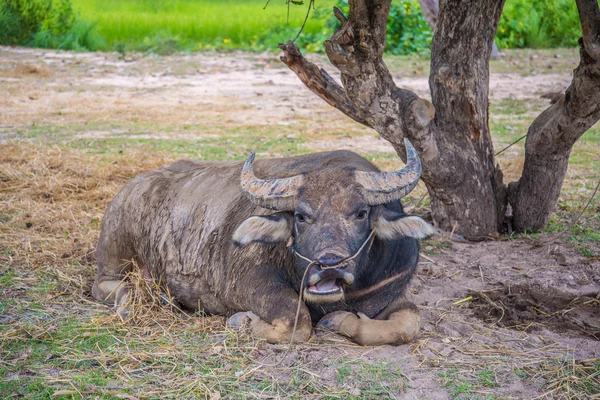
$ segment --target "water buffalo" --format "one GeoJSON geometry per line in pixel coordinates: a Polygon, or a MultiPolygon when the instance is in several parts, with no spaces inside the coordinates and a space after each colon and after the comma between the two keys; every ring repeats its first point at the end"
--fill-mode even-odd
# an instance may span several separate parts
{"type": "Polygon", "coordinates": [[[275,343],[290,341],[301,290],[303,302],[300,306],[295,341],[307,341],[311,335],[313,322],[347,336],[359,344],[369,345],[406,343],[418,335],[420,320],[417,307],[406,300],[404,293],[418,262],[419,246],[417,239],[433,234],[433,228],[417,216],[405,216],[400,200],[416,186],[421,172],[421,163],[412,145],[405,140],[408,161],[404,169],[394,172],[381,172],[372,164],[357,154],[347,151],[324,152],[295,157],[254,161],[254,153],[244,162],[196,162],[183,160],[136,177],[126,184],[107,208],[97,249],[98,274],[93,286],[93,294],[96,299],[113,305],[122,312],[127,306],[130,291],[122,278],[137,264],[147,277],[161,281],[183,308],[231,316],[230,323],[236,326],[247,320],[254,335],[275,343]]]}

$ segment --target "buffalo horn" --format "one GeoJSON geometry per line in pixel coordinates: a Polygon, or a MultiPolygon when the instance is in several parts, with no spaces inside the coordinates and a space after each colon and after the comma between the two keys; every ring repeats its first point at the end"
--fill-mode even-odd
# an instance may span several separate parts
{"type": "Polygon", "coordinates": [[[255,157],[255,152],[250,154],[243,167],[241,175],[241,185],[242,189],[249,199],[255,204],[264,208],[282,211],[290,211],[295,209],[295,197],[302,182],[303,176],[299,175],[286,178],[262,180],[256,177],[253,171],[253,164],[255,157]]]}
{"type": "Polygon", "coordinates": [[[407,162],[405,168],[394,172],[375,172],[355,171],[355,177],[356,181],[362,188],[364,200],[370,205],[376,205],[383,204],[398,200],[410,193],[416,186],[421,175],[422,169],[421,162],[416,151],[410,141],[405,138],[404,142],[407,154],[407,162]]]}

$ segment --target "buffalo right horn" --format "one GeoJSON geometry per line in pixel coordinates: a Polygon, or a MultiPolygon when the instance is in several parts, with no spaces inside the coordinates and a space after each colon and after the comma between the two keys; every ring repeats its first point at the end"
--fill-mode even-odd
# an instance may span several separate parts
{"type": "Polygon", "coordinates": [[[293,211],[295,208],[295,197],[297,196],[298,190],[303,180],[303,176],[299,175],[286,178],[262,180],[256,177],[253,171],[253,164],[255,157],[255,152],[250,154],[243,167],[241,175],[241,185],[242,189],[248,198],[255,204],[264,208],[282,211],[293,211]]]}
{"type": "Polygon", "coordinates": [[[388,203],[400,199],[410,193],[416,186],[421,175],[422,169],[421,162],[415,149],[409,140],[404,137],[404,142],[407,154],[407,162],[405,168],[394,172],[377,172],[355,171],[355,178],[357,183],[361,186],[364,198],[368,205],[376,205],[388,203]]]}

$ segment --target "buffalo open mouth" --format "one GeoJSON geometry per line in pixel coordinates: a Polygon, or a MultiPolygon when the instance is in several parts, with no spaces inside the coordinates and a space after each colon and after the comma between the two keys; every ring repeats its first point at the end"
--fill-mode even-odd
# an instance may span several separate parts
{"type": "Polygon", "coordinates": [[[321,297],[324,299],[330,297],[338,297],[343,295],[344,287],[352,285],[354,282],[354,275],[342,268],[321,269],[320,267],[316,267],[310,274],[306,284],[305,293],[309,295],[313,298],[317,297],[321,297]]]}
{"type": "Polygon", "coordinates": [[[330,278],[326,279],[321,279],[315,284],[308,287],[306,290],[314,294],[331,294],[339,292],[343,290],[341,286],[343,282],[341,279],[330,278]]]}

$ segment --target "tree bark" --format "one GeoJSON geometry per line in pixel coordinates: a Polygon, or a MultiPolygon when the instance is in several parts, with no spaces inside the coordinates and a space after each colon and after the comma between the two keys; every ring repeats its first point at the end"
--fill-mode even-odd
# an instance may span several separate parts
{"type": "Polygon", "coordinates": [[[546,226],[550,215],[556,205],[567,169],[571,150],[576,141],[593,125],[600,119],[600,34],[600,13],[597,0],[577,0],[582,25],[583,37],[579,40],[580,52],[580,65],[574,70],[572,83],[562,98],[543,112],[533,123],[528,131],[525,150],[525,161],[522,176],[518,181],[509,184],[509,200],[513,209],[514,220],[513,224],[516,231],[539,230],[546,226]]]}
{"type": "MultiPolygon", "coordinates": [[[[439,0],[419,0],[420,5],[425,19],[433,30],[435,31],[437,24],[438,17],[439,13],[439,0]]],[[[493,43],[490,58],[496,58],[500,56],[500,54],[497,45],[496,45],[495,40],[493,43]]]]}
{"type": "Polygon", "coordinates": [[[440,150],[433,168],[429,172],[432,176],[426,181],[430,194],[434,219],[443,229],[454,230],[468,236],[483,236],[502,229],[505,211],[505,190],[500,169],[494,163],[493,146],[488,124],[489,59],[497,25],[504,1],[500,0],[480,1],[445,0],[441,5],[437,27],[432,44],[431,72],[429,82],[436,113],[430,128],[440,150]]]}

